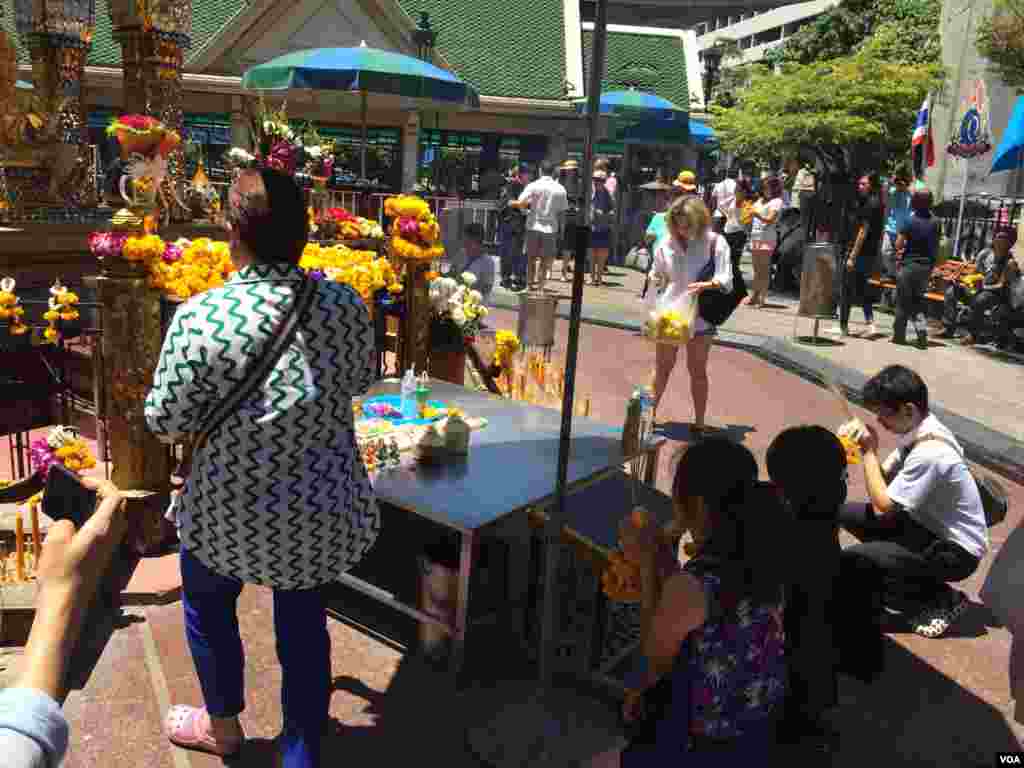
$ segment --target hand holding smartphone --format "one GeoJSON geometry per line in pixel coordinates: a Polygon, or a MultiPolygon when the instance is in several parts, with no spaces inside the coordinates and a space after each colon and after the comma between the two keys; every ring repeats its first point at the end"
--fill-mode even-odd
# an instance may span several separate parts
{"type": "Polygon", "coordinates": [[[61,465],[55,463],[49,470],[42,506],[43,512],[54,521],[67,519],[72,522],[76,529],[80,529],[96,509],[98,492],[84,486],[78,476],[61,465]]]}

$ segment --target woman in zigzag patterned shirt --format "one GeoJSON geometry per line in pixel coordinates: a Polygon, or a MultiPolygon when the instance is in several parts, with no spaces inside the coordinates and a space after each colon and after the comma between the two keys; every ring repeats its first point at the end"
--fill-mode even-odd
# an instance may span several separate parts
{"type": "MultiPolygon", "coordinates": [[[[273,587],[275,635],[283,674],[284,730],[278,742],[285,768],[319,766],[321,741],[327,723],[330,679],[330,647],[322,587],[358,562],[377,538],[379,518],[368,477],[355,443],[351,397],[364,393],[374,378],[374,338],[366,307],[350,287],[321,281],[293,339],[253,397],[242,403],[195,454],[192,472],[183,489],[178,510],[186,633],[205,700],[205,708],[173,706],[165,721],[169,739],[181,747],[227,756],[239,751],[244,737],[237,717],[244,707],[242,647],[236,615],[237,599],[245,582],[273,587]]],[[[239,382],[242,372],[264,353],[307,279],[297,265],[309,232],[302,192],[291,178],[272,170],[244,172],[231,188],[228,211],[232,258],[239,270],[222,287],[209,290],[179,308],[168,331],[146,409],[147,424],[161,438],[177,441],[202,430],[212,410],[239,382]]]]}

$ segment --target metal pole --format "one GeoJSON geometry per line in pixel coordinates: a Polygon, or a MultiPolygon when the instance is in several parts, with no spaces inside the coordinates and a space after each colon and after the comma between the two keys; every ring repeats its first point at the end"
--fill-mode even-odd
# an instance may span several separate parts
{"type": "Polygon", "coordinates": [[[361,180],[366,180],[366,158],[367,136],[367,121],[368,103],[367,92],[364,90],[361,91],[361,180]]]}
{"type": "Polygon", "coordinates": [[[583,190],[581,210],[577,213],[573,281],[566,356],[565,386],[562,407],[562,417],[558,457],[554,514],[549,516],[545,526],[545,553],[544,614],[542,623],[540,665],[540,682],[546,688],[550,686],[553,669],[555,619],[557,610],[556,599],[556,571],[560,546],[560,534],[564,517],[568,462],[570,458],[575,379],[577,364],[585,266],[590,233],[589,212],[594,140],[598,122],[607,33],[607,0],[597,0],[596,16],[588,91],[587,127],[583,163],[583,190]]]}
{"type": "Polygon", "coordinates": [[[959,255],[959,247],[965,206],[965,202],[968,185],[968,176],[969,164],[967,158],[960,158],[963,169],[963,177],[956,233],[952,257],[957,259],[959,255]]]}

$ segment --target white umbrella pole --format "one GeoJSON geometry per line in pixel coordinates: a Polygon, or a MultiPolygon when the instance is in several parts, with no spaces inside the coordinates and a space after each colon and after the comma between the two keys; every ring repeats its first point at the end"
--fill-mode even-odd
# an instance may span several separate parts
{"type": "Polygon", "coordinates": [[[367,129],[368,99],[366,90],[361,90],[361,180],[367,179],[366,170],[367,129]]]}
{"type": "Polygon", "coordinates": [[[965,206],[966,195],[968,186],[968,173],[969,167],[967,158],[960,158],[963,171],[963,176],[961,193],[956,233],[953,251],[953,258],[959,258],[959,246],[961,235],[965,206]]]}

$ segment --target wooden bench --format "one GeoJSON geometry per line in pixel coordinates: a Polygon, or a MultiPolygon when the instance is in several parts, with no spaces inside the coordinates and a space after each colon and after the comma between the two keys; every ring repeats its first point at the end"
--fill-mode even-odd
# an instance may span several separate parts
{"type": "MultiPolygon", "coordinates": [[[[871,278],[867,281],[870,285],[884,289],[894,290],[897,288],[895,281],[881,278],[871,278]]],[[[929,291],[925,293],[925,298],[930,301],[939,303],[943,303],[945,298],[943,293],[929,291]]]]}

